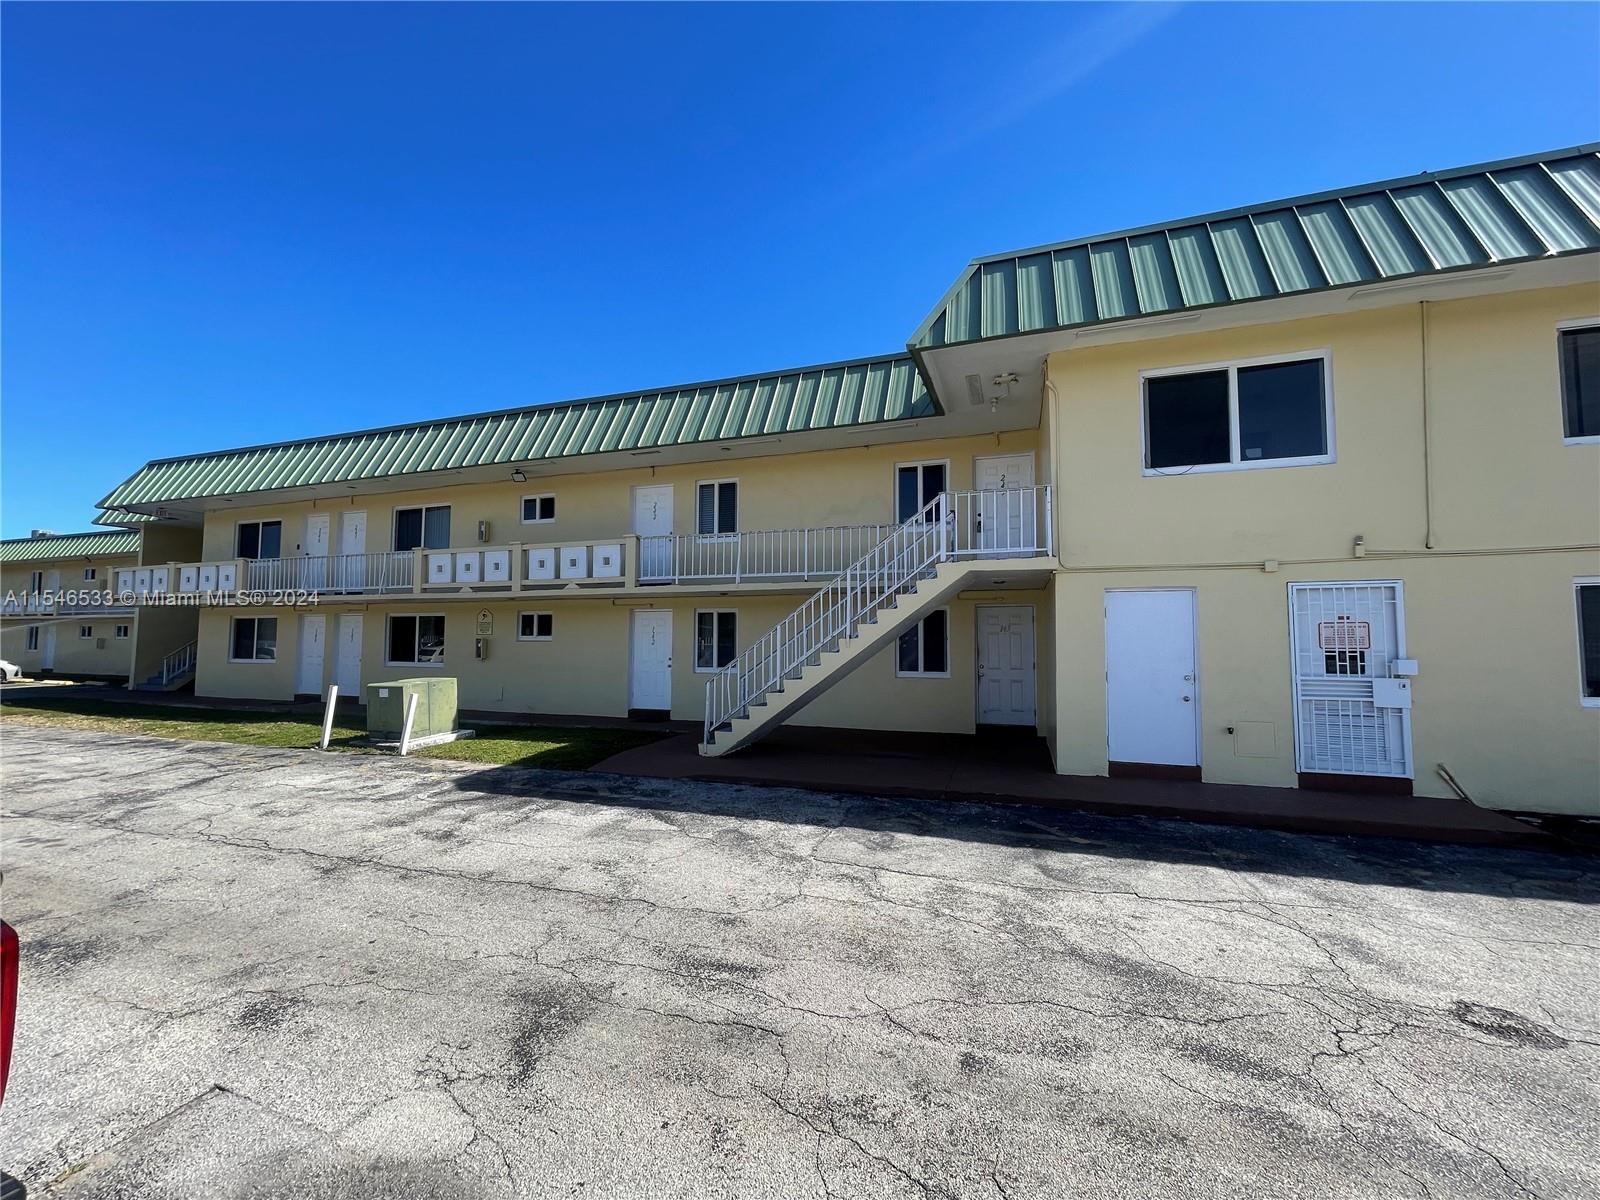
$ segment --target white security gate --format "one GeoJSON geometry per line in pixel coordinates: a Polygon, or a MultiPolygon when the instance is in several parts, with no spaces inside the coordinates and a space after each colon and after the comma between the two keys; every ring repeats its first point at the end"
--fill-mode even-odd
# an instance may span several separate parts
{"type": "Polygon", "coordinates": [[[1402,586],[1398,581],[1289,584],[1298,770],[1302,772],[1398,777],[1412,777],[1410,681],[1395,668],[1398,662],[1407,674],[1402,586]]]}

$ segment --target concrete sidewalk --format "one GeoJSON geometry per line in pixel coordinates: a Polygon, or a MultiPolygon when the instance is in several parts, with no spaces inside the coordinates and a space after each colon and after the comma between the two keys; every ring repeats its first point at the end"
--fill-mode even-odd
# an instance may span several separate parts
{"type": "Polygon", "coordinates": [[[697,754],[698,734],[684,734],[622,752],[595,765],[594,770],[628,775],[805,788],[854,794],[1027,804],[1112,815],[1138,815],[1302,832],[1388,836],[1440,842],[1560,849],[1564,844],[1532,823],[1455,799],[1367,795],[1179,781],[1055,775],[1043,740],[1032,736],[1007,737],[896,733],[786,726],[746,750],[719,759],[697,754]]]}

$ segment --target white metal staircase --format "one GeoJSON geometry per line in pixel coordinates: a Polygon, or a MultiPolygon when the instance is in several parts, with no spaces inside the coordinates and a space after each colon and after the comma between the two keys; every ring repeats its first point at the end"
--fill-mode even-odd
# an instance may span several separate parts
{"type": "Polygon", "coordinates": [[[137,685],[134,690],[159,691],[172,691],[186,684],[195,675],[197,643],[192,641],[166,655],[158,670],[137,685]]]}
{"type": "Polygon", "coordinates": [[[719,757],[752,743],[851,672],[960,587],[971,573],[998,565],[1021,566],[1016,560],[1053,555],[1051,488],[1047,485],[1000,491],[942,492],[707,681],[704,729],[699,753],[719,757]]]}

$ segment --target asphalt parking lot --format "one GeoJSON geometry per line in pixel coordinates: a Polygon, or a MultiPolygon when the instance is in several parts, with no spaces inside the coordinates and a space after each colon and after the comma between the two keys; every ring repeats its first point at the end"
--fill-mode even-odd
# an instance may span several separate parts
{"type": "Polygon", "coordinates": [[[1592,1196],[1600,1192],[1600,878],[1595,859],[1051,813],[158,740],[9,726],[3,738],[5,914],[23,936],[22,1006],[0,1161],[36,1195],[71,1197],[879,1197],[1592,1196]]]}

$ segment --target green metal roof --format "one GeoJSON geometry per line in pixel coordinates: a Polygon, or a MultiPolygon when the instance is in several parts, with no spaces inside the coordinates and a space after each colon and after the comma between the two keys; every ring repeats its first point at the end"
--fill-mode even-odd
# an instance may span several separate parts
{"type": "Polygon", "coordinates": [[[117,531],[113,530],[68,534],[34,538],[7,539],[0,542],[0,563],[26,562],[59,559],[79,559],[89,557],[132,555],[138,553],[141,534],[137,531],[117,531]]]}
{"type": "Polygon", "coordinates": [[[159,518],[151,514],[140,513],[119,509],[102,510],[92,521],[93,525],[135,528],[143,524],[159,520],[159,518]]]}
{"type": "Polygon", "coordinates": [[[1069,328],[1335,288],[1587,252],[1600,248],[1600,142],[1550,153],[1407,177],[975,260],[910,340],[913,351],[1051,329],[1069,328]]]}
{"type": "Polygon", "coordinates": [[[535,461],[824,430],[929,416],[939,412],[909,357],[903,354],[702,383],[661,391],[618,395],[152,461],[99,502],[104,509],[497,464],[531,464],[535,461]]]}

